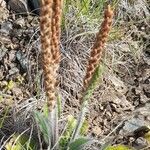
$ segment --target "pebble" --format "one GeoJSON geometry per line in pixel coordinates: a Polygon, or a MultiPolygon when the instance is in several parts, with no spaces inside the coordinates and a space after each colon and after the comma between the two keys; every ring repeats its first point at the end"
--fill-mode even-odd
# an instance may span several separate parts
{"type": "Polygon", "coordinates": [[[15,23],[17,26],[22,27],[25,25],[25,21],[24,18],[20,18],[16,20],[15,23]]]}
{"type": "Polygon", "coordinates": [[[94,127],[93,128],[93,133],[98,136],[99,135],[100,135],[102,131],[100,127],[96,126],[94,127]]]}
{"type": "Polygon", "coordinates": [[[27,56],[26,58],[25,55],[20,51],[19,50],[16,54],[16,57],[20,64],[24,72],[28,71],[27,70],[28,64],[27,56]]]}
{"type": "Polygon", "coordinates": [[[0,48],[0,62],[2,60],[8,50],[9,49],[7,49],[2,45],[0,48]]]}
{"type": "Polygon", "coordinates": [[[8,21],[3,23],[2,22],[0,32],[1,34],[5,34],[7,36],[9,34],[13,27],[12,28],[12,23],[8,21]]]}
{"type": "Polygon", "coordinates": [[[19,72],[18,68],[16,67],[14,67],[10,69],[9,72],[9,76],[10,76],[19,72]]]}
{"type": "Polygon", "coordinates": [[[6,2],[4,0],[0,0],[0,7],[6,8],[6,2]]]}

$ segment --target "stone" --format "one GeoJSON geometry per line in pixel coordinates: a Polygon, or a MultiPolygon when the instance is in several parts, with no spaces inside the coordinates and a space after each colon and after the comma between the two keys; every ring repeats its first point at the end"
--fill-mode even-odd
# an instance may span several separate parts
{"type": "Polygon", "coordinates": [[[29,10],[27,4],[27,0],[9,0],[8,4],[12,10],[19,13],[28,12],[29,12],[29,10]]]}
{"type": "Polygon", "coordinates": [[[96,126],[94,127],[93,128],[93,133],[98,136],[99,135],[100,135],[102,131],[100,127],[96,126]]]}

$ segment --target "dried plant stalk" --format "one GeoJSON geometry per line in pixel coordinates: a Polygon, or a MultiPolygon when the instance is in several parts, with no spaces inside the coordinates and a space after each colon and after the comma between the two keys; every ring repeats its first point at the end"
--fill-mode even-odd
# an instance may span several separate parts
{"type": "Polygon", "coordinates": [[[111,8],[109,4],[107,8],[105,11],[104,16],[104,20],[101,25],[101,28],[97,34],[95,42],[91,50],[90,56],[86,72],[86,74],[83,81],[84,82],[83,85],[83,92],[86,91],[87,87],[88,87],[94,73],[94,72],[98,65],[101,57],[102,52],[104,45],[105,44],[108,37],[108,34],[111,28],[112,21],[113,15],[113,10],[112,12],[111,8]]]}
{"type": "Polygon", "coordinates": [[[41,0],[41,8],[40,21],[41,35],[42,55],[42,60],[44,79],[44,84],[47,97],[47,104],[50,112],[51,112],[55,104],[56,98],[56,89],[57,71],[59,66],[60,58],[59,42],[60,34],[60,24],[61,14],[61,10],[56,10],[61,8],[61,3],[58,2],[61,0],[55,0],[55,2],[52,1],[54,0],[41,0]],[[55,9],[53,8],[56,7],[55,9]]]}

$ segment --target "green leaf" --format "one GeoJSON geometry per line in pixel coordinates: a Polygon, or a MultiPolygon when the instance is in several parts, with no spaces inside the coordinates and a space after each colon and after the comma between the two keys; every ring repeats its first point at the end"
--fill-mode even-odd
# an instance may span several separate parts
{"type": "Polygon", "coordinates": [[[77,120],[71,115],[68,116],[68,121],[66,127],[66,129],[63,135],[62,135],[59,143],[62,150],[66,150],[68,148],[66,148],[70,139],[72,135],[72,133],[77,123],[77,120]]]}
{"type": "Polygon", "coordinates": [[[99,64],[94,73],[94,75],[93,75],[88,88],[86,92],[84,93],[82,107],[81,105],[81,110],[78,118],[76,128],[75,127],[74,132],[72,136],[71,141],[75,139],[76,139],[77,135],[78,136],[85,119],[85,115],[87,111],[88,101],[90,98],[93,92],[97,86],[100,78],[104,70],[103,65],[100,66],[99,64]]]}
{"type": "Polygon", "coordinates": [[[146,142],[150,143],[150,131],[144,135],[144,138],[148,141],[146,142]]]}
{"type": "Polygon", "coordinates": [[[50,136],[51,138],[50,126],[49,122],[47,117],[46,117],[41,113],[36,111],[35,113],[34,111],[34,116],[37,123],[39,127],[41,132],[42,132],[44,139],[47,144],[51,144],[49,142],[50,136]]]}
{"type": "Polygon", "coordinates": [[[84,146],[86,146],[93,143],[92,141],[94,140],[90,139],[82,137],[83,138],[79,138],[74,141],[71,143],[70,142],[69,149],[70,150],[80,150],[84,148],[84,146]]]}
{"type": "Polygon", "coordinates": [[[86,101],[88,101],[90,98],[92,94],[96,88],[100,80],[100,76],[101,77],[103,72],[105,68],[104,69],[104,65],[98,65],[98,67],[96,68],[91,80],[88,87],[86,92],[85,93],[85,94],[83,98],[83,102],[86,101]]]}
{"type": "Polygon", "coordinates": [[[100,148],[100,150],[106,150],[106,147],[107,149],[110,145],[111,146],[113,140],[112,139],[110,140],[109,141],[104,143],[100,148]]]}
{"type": "Polygon", "coordinates": [[[124,145],[120,145],[122,144],[114,146],[109,146],[104,150],[134,150],[124,145]]]}
{"type": "Polygon", "coordinates": [[[79,115],[78,118],[76,126],[74,129],[70,142],[74,141],[76,138],[77,137],[79,136],[81,129],[83,125],[85,119],[85,115],[87,110],[87,101],[84,101],[82,105],[82,107],[79,115]]]}
{"type": "Polygon", "coordinates": [[[2,128],[6,118],[7,118],[7,114],[9,113],[9,108],[11,107],[6,107],[3,113],[4,113],[3,117],[1,118],[0,119],[0,130],[2,128]]]}
{"type": "Polygon", "coordinates": [[[80,135],[83,136],[81,135],[86,135],[88,131],[89,125],[88,121],[86,120],[85,119],[80,130],[80,135]]]}
{"type": "Polygon", "coordinates": [[[14,86],[14,82],[11,80],[10,80],[7,85],[7,90],[12,90],[14,86]]]}
{"type": "Polygon", "coordinates": [[[3,96],[1,94],[0,96],[0,102],[4,101],[3,100],[3,96]]]}
{"type": "Polygon", "coordinates": [[[60,118],[62,110],[61,97],[62,96],[58,95],[57,100],[57,105],[58,117],[60,118]]]}
{"type": "Polygon", "coordinates": [[[43,115],[48,118],[49,111],[48,108],[47,104],[44,105],[42,111],[43,109],[43,115]]]}
{"type": "Polygon", "coordinates": [[[21,135],[17,133],[8,141],[10,142],[7,142],[5,146],[6,150],[36,150],[37,148],[37,144],[33,139],[29,139],[31,138],[25,135],[21,135]]]}
{"type": "Polygon", "coordinates": [[[71,134],[77,123],[77,120],[73,117],[75,116],[70,115],[69,117],[68,115],[68,121],[67,130],[69,133],[70,134],[71,134]]]}

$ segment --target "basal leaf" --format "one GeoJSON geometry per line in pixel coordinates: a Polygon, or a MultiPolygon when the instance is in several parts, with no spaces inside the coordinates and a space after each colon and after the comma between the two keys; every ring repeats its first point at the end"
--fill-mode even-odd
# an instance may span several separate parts
{"type": "Polygon", "coordinates": [[[69,149],[70,150],[81,150],[86,146],[92,143],[93,140],[91,139],[86,138],[82,137],[77,139],[76,140],[71,143],[70,142],[69,149]]]}
{"type": "Polygon", "coordinates": [[[37,112],[34,112],[35,119],[39,127],[41,132],[42,132],[44,139],[47,144],[49,144],[49,140],[51,135],[49,134],[52,132],[49,131],[50,127],[48,120],[47,116],[46,118],[42,113],[35,111],[37,112]]]}

